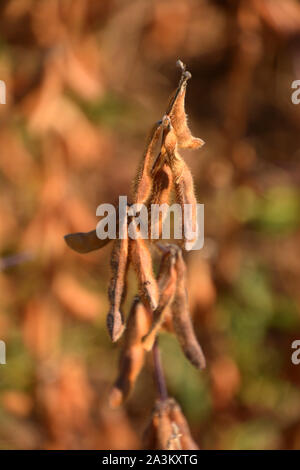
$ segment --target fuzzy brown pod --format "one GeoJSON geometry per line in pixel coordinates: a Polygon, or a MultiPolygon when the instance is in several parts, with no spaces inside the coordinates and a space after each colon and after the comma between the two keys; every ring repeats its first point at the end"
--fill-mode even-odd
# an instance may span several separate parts
{"type": "Polygon", "coordinates": [[[172,423],[176,423],[177,428],[180,435],[180,439],[181,445],[183,450],[198,450],[199,446],[196,443],[193,438],[187,421],[177,401],[173,398],[169,398],[170,413],[170,417],[172,421],[172,423]]]}
{"type": "Polygon", "coordinates": [[[180,67],[182,72],[178,87],[170,101],[166,114],[169,116],[177,138],[178,145],[180,148],[197,149],[201,148],[204,144],[204,141],[202,139],[194,137],[189,129],[187,116],[185,110],[185,98],[186,94],[187,82],[191,77],[191,72],[186,71],[186,67],[179,59],[177,62],[177,66],[180,67]]]}
{"type": "Polygon", "coordinates": [[[146,353],[142,344],[142,338],[149,329],[151,322],[151,313],[147,310],[138,297],[136,297],[133,302],[129,315],[124,336],[124,343],[123,345],[119,363],[119,374],[111,391],[109,397],[109,403],[114,408],[120,406],[127,397],[132,389],[139,374],[143,366],[146,353]]]}
{"type": "Polygon", "coordinates": [[[152,168],[153,177],[155,178],[161,167],[165,162],[171,167],[173,182],[177,203],[180,204],[183,216],[184,235],[185,247],[188,251],[195,241],[198,233],[197,216],[197,201],[194,189],[193,177],[189,168],[179,153],[178,149],[176,133],[168,116],[164,116],[163,121],[163,134],[161,151],[152,168]],[[186,210],[190,210],[189,217],[185,217],[186,213],[186,210]]]}
{"type": "Polygon", "coordinates": [[[153,127],[150,133],[145,151],[139,168],[136,177],[134,181],[134,204],[143,204],[147,202],[151,193],[153,181],[151,174],[151,166],[153,162],[155,148],[160,136],[161,132],[161,121],[158,121],[153,127]]]}
{"type": "Polygon", "coordinates": [[[180,436],[180,442],[183,450],[198,450],[199,448],[192,436],[186,419],[178,403],[172,398],[168,399],[170,410],[170,418],[172,422],[176,424],[179,436],[180,436]]]}
{"type": "Polygon", "coordinates": [[[151,312],[155,310],[158,303],[159,293],[157,283],[153,271],[151,254],[146,241],[142,236],[134,220],[132,222],[136,235],[135,239],[130,238],[129,245],[130,261],[132,264],[137,277],[139,288],[139,294],[141,299],[145,306],[150,308],[151,312]]]}
{"type": "Polygon", "coordinates": [[[147,203],[147,206],[151,207],[151,204],[161,204],[169,202],[170,194],[172,187],[173,178],[171,170],[168,164],[164,163],[161,168],[157,170],[153,183],[152,191],[147,203]]]}
{"type": "MultiPolygon", "coordinates": [[[[195,242],[198,230],[197,221],[197,201],[194,189],[193,177],[188,166],[182,158],[177,149],[177,145],[173,146],[173,138],[166,138],[165,144],[166,146],[168,157],[168,162],[173,173],[174,187],[176,197],[176,201],[180,204],[182,210],[184,231],[185,247],[187,249],[195,242]],[[190,212],[190,217],[191,223],[188,222],[189,217],[186,217],[186,211],[189,207],[190,212]],[[169,143],[171,140],[171,146],[169,143]]],[[[169,135],[173,132],[171,124],[170,126],[169,135]]]]}
{"type": "Polygon", "coordinates": [[[150,351],[152,348],[158,332],[165,320],[165,315],[167,312],[167,307],[171,304],[175,294],[176,289],[177,275],[175,264],[176,256],[176,249],[174,245],[165,245],[167,246],[156,245],[164,250],[158,276],[159,298],[158,305],[153,314],[153,320],[150,329],[143,339],[143,344],[146,350],[150,351]]]}
{"type": "Polygon", "coordinates": [[[153,181],[152,192],[147,204],[149,217],[148,225],[149,227],[149,237],[150,241],[153,241],[153,237],[160,238],[162,233],[163,224],[165,219],[165,215],[162,211],[159,218],[152,216],[153,212],[153,205],[162,206],[170,203],[169,202],[173,184],[173,178],[171,168],[165,163],[157,172],[153,181]]]}
{"type": "Polygon", "coordinates": [[[153,412],[151,418],[144,435],[145,447],[146,449],[165,450],[176,450],[170,448],[170,439],[173,433],[172,423],[169,417],[168,400],[158,400],[155,404],[153,412]]]}
{"type": "Polygon", "coordinates": [[[184,238],[185,247],[188,251],[196,240],[198,232],[197,213],[197,201],[194,189],[193,177],[187,165],[177,152],[176,152],[173,159],[169,161],[173,173],[174,181],[174,185],[176,200],[182,209],[183,216],[184,238]],[[191,211],[187,215],[187,210],[191,211]]]}
{"type": "Polygon", "coordinates": [[[115,239],[111,257],[111,265],[112,275],[108,291],[109,300],[110,302],[110,310],[107,316],[107,325],[110,336],[113,342],[117,341],[123,333],[124,329],[124,316],[121,307],[126,295],[127,281],[127,273],[129,265],[128,248],[129,248],[128,237],[128,230],[127,219],[123,221],[121,229],[121,238],[115,239]]]}
{"type": "Polygon", "coordinates": [[[146,449],[165,450],[197,450],[198,446],[193,439],[187,422],[177,402],[173,398],[169,398],[166,400],[158,400],[155,405],[150,422],[144,436],[146,449]]]}
{"type": "Polygon", "coordinates": [[[174,130],[170,118],[167,114],[162,117],[162,130],[163,128],[162,137],[162,142],[160,151],[157,157],[154,161],[152,166],[151,173],[152,178],[155,179],[158,171],[162,168],[165,163],[168,162],[169,156],[173,155],[174,151],[177,146],[177,137],[174,130]]]}
{"type": "Polygon", "coordinates": [[[187,358],[196,368],[201,369],[206,368],[206,361],[201,347],[197,340],[194,330],[189,310],[186,283],[186,268],[180,248],[178,247],[176,262],[177,280],[177,286],[176,291],[172,305],[172,317],[174,329],[182,349],[187,358]]]}

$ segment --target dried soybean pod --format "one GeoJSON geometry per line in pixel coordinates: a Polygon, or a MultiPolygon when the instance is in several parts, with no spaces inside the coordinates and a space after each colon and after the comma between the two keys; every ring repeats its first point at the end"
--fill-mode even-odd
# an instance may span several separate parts
{"type": "MultiPolygon", "coordinates": [[[[174,129],[170,120],[164,134],[162,146],[165,150],[166,160],[170,167],[173,173],[174,183],[178,182],[182,177],[183,172],[189,170],[185,162],[181,156],[178,151],[178,147],[177,138],[174,129]]],[[[191,183],[193,181],[192,176],[190,172],[191,183]]],[[[186,182],[190,184],[190,181],[186,182]]]]}
{"type": "Polygon", "coordinates": [[[171,419],[172,433],[167,444],[167,450],[182,450],[181,437],[182,436],[177,424],[173,421],[171,419]]]}
{"type": "Polygon", "coordinates": [[[183,351],[188,360],[198,369],[203,369],[206,365],[205,357],[195,335],[188,306],[188,302],[186,286],[186,269],[180,248],[177,254],[176,264],[177,273],[177,286],[176,291],[172,305],[173,322],[174,330],[183,351]]]}
{"type": "Polygon", "coordinates": [[[160,152],[152,166],[151,173],[151,177],[155,178],[157,173],[163,166],[167,160],[169,154],[173,153],[177,145],[177,138],[173,128],[171,124],[171,121],[168,115],[164,115],[162,122],[162,130],[163,128],[162,137],[162,143],[160,152]]]}
{"type": "Polygon", "coordinates": [[[166,115],[170,115],[170,114],[175,103],[177,97],[181,89],[181,86],[185,78],[186,65],[179,59],[176,63],[176,66],[181,69],[181,74],[179,82],[177,87],[173,93],[172,93],[167,106],[166,115]]]}
{"type": "Polygon", "coordinates": [[[133,266],[137,276],[139,287],[139,295],[144,304],[149,307],[152,311],[156,309],[159,297],[159,293],[157,283],[153,273],[152,262],[152,257],[146,242],[140,235],[136,227],[138,234],[136,239],[130,238],[129,246],[130,250],[130,260],[133,266]]]}
{"type": "Polygon", "coordinates": [[[171,438],[173,434],[172,423],[170,419],[169,412],[168,400],[166,401],[158,401],[156,405],[156,409],[154,415],[154,420],[158,421],[156,427],[157,431],[156,440],[156,449],[165,450],[175,450],[175,446],[173,446],[171,442],[171,438]]]}
{"type": "MultiPolygon", "coordinates": [[[[193,177],[187,165],[180,155],[177,149],[177,138],[173,127],[167,115],[163,119],[163,135],[161,151],[160,155],[154,164],[152,169],[152,173],[155,181],[162,165],[165,165],[164,161],[170,166],[173,178],[173,182],[176,196],[176,201],[180,204],[182,211],[184,223],[184,232],[187,236],[185,242],[185,249],[190,250],[198,235],[197,216],[197,202],[194,190],[193,177]],[[188,210],[190,214],[186,214],[188,210]]],[[[161,229],[161,223],[159,228],[161,229]]]]}
{"type": "Polygon", "coordinates": [[[127,220],[124,220],[121,230],[123,238],[115,239],[111,257],[111,265],[112,275],[108,291],[108,294],[111,308],[107,316],[107,325],[109,333],[113,342],[118,341],[124,330],[124,318],[121,307],[126,295],[127,280],[126,280],[129,263],[128,250],[128,245],[127,220]]]}
{"type": "Polygon", "coordinates": [[[144,204],[148,199],[151,193],[152,185],[152,177],[150,173],[151,169],[152,162],[154,155],[155,147],[159,139],[161,132],[161,121],[160,121],[154,125],[152,129],[149,137],[144,155],[134,182],[134,203],[139,204],[144,204]]]}
{"type": "MultiPolygon", "coordinates": [[[[172,318],[172,302],[170,302],[165,308],[163,314],[163,321],[161,326],[163,330],[167,331],[174,334],[174,328],[172,318]]],[[[168,252],[170,244],[155,243],[155,247],[159,249],[162,254],[164,254],[168,252]]],[[[173,249],[181,249],[176,245],[173,244],[171,245],[173,249]]],[[[160,279],[158,276],[158,285],[161,290],[160,283],[160,279]]],[[[177,281],[177,270],[176,272],[176,281],[177,281]]],[[[177,282],[176,282],[176,286],[177,286],[177,282]]]]}
{"type": "Polygon", "coordinates": [[[146,450],[151,450],[156,449],[156,438],[157,434],[158,418],[156,417],[152,414],[147,424],[142,437],[143,445],[143,449],[146,450]]]}
{"type": "Polygon", "coordinates": [[[147,204],[147,206],[151,206],[151,204],[161,204],[169,202],[170,193],[172,188],[172,171],[168,164],[164,164],[161,169],[157,170],[156,176],[153,182],[152,192],[147,204]]]}
{"type": "Polygon", "coordinates": [[[153,165],[151,173],[153,178],[153,184],[151,197],[148,203],[149,219],[149,237],[151,241],[153,233],[157,234],[160,239],[163,226],[164,218],[163,213],[159,214],[159,217],[150,218],[154,208],[150,206],[156,204],[161,205],[169,203],[170,196],[173,186],[173,173],[168,162],[169,154],[174,152],[177,143],[176,136],[171,125],[169,117],[165,115],[162,121],[163,131],[161,151],[153,165]]]}
{"type": "Polygon", "coordinates": [[[168,131],[164,134],[163,146],[165,149],[167,157],[167,162],[172,170],[176,200],[181,205],[184,222],[184,231],[185,235],[190,234],[185,243],[186,249],[190,249],[190,244],[193,244],[197,236],[197,201],[194,190],[193,178],[190,170],[185,162],[182,158],[177,149],[177,145],[175,133],[172,124],[169,122],[168,131]],[[186,210],[190,210],[190,217],[186,217],[186,210]]]}
{"type": "Polygon", "coordinates": [[[174,333],[174,329],[172,320],[172,316],[171,305],[170,305],[166,307],[164,311],[164,318],[162,326],[162,330],[166,331],[170,333],[174,333]]]}
{"type": "Polygon", "coordinates": [[[110,405],[115,408],[121,405],[128,396],[133,387],[138,376],[143,366],[146,353],[142,345],[142,338],[149,328],[151,323],[151,314],[142,303],[138,297],[136,297],[133,302],[129,315],[126,328],[124,335],[124,343],[120,357],[119,366],[119,373],[114,385],[110,393],[109,398],[110,405]]]}
{"type": "Polygon", "coordinates": [[[163,255],[158,276],[159,298],[158,306],[153,313],[153,321],[150,329],[143,339],[143,345],[148,352],[152,349],[156,336],[164,321],[166,309],[172,301],[176,290],[177,272],[175,266],[175,253],[173,245],[167,245],[167,252],[163,255]]]}
{"type": "MultiPolygon", "coordinates": [[[[194,243],[197,237],[198,232],[197,215],[197,200],[195,194],[192,174],[183,159],[179,162],[177,153],[176,160],[176,169],[173,173],[174,177],[174,188],[177,202],[181,205],[183,213],[183,217],[185,241],[185,248],[190,250],[190,246],[194,243]],[[189,218],[187,215],[187,210],[189,210],[189,218]]],[[[171,163],[171,168],[174,168],[174,164],[171,163]]]]}
{"type": "Polygon", "coordinates": [[[185,110],[185,98],[187,85],[187,81],[191,78],[191,73],[185,70],[185,66],[180,60],[176,63],[182,69],[182,74],[180,80],[179,85],[175,93],[175,97],[171,101],[167,113],[170,117],[177,139],[179,148],[184,148],[197,149],[203,146],[204,142],[202,139],[193,137],[189,128],[187,120],[187,116],[185,110]]]}
{"type": "Polygon", "coordinates": [[[178,403],[172,398],[169,399],[170,413],[170,418],[173,423],[176,423],[179,432],[180,438],[180,442],[183,450],[198,450],[199,448],[192,436],[186,419],[182,412],[182,411],[178,403]]]}
{"type": "Polygon", "coordinates": [[[179,428],[175,422],[170,419],[170,399],[167,400],[157,400],[152,414],[151,419],[144,434],[144,443],[146,449],[165,450],[181,450],[182,448],[180,440],[181,437],[179,428]]]}
{"type": "Polygon", "coordinates": [[[79,253],[88,253],[95,250],[100,249],[107,245],[112,239],[109,238],[102,240],[97,237],[96,230],[84,233],[74,233],[65,235],[64,238],[66,243],[70,248],[79,253]]]}
{"type": "Polygon", "coordinates": [[[149,229],[149,238],[152,242],[151,233],[157,233],[159,238],[161,237],[162,230],[164,219],[163,214],[158,218],[151,219],[152,205],[157,205],[161,206],[169,203],[172,186],[173,178],[171,169],[168,164],[164,164],[162,168],[158,170],[155,177],[153,182],[152,193],[149,200],[147,204],[149,217],[148,225],[149,229]]]}

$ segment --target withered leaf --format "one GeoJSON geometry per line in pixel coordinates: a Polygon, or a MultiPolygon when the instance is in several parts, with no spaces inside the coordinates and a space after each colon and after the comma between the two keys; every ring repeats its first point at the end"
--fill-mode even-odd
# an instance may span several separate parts
{"type": "Polygon", "coordinates": [[[73,250],[79,253],[88,253],[95,250],[100,249],[107,245],[112,239],[109,238],[102,240],[97,237],[96,230],[91,230],[93,231],[83,233],[79,232],[80,233],[74,233],[65,235],[64,238],[67,245],[73,250]]]}
{"type": "MultiPolygon", "coordinates": [[[[64,236],[65,241],[68,246],[75,251],[82,254],[91,252],[92,251],[100,249],[104,247],[113,240],[110,238],[103,239],[98,238],[96,230],[93,230],[89,232],[81,232],[68,234],[64,236]]],[[[119,210],[116,206],[116,232],[118,235],[119,227],[119,210]]]]}

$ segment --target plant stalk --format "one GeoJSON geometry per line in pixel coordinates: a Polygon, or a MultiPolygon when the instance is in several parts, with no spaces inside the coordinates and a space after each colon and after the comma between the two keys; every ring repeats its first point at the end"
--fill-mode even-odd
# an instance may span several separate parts
{"type": "Polygon", "coordinates": [[[167,390],[165,377],[162,365],[160,352],[157,337],[153,346],[153,354],[154,376],[158,394],[160,401],[164,401],[168,398],[168,394],[167,390]]]}

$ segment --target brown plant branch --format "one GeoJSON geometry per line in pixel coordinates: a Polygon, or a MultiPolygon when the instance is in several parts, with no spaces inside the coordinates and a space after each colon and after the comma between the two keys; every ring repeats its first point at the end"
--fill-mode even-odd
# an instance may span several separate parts
{"type": "Polygon", "coordinates": [[[158,343],[158,339],[156,339],[154,343],[152,351],[153,355],[154,375],[158,395],[161,401],[163,401],[167,400],[168,396],[166,382],[162,365],[160,351],[158,343]]]}

